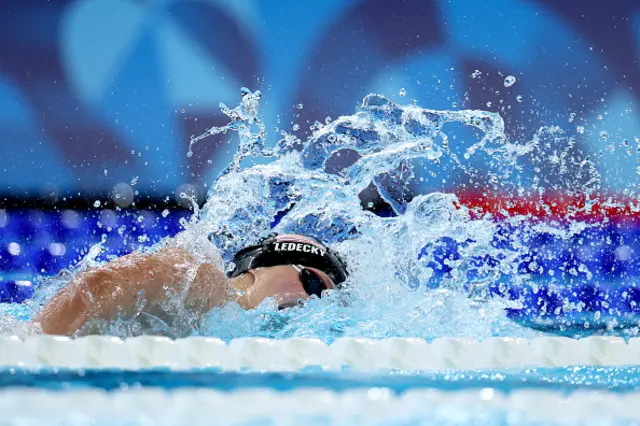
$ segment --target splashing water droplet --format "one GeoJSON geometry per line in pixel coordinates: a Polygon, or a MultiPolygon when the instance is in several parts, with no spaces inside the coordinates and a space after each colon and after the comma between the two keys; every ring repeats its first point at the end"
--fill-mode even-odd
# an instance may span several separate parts
{"type": "Polygon", "coordinates": [[[296,105],[296,107],[298,110],[302,110],[304,108],[304,104],[300,103],[296,105]]]}
{"type": "Polygon", "coordinates": [[[504,86],[506,87],[510,87],[514,85],[516,81],[516,77],[512,76],[514,75],[508,75],[504,80],[504,86]]]}
{"type": "Polygon", "coordinates": [[[402,97],[406,96],[407,93],[405,88],[401,88],[399,92],[399,95],[402,97]]]}
{"type": "Polygon", "coordinates": [[[523,102],[523,96],[521,95],[517,95],[516,99],[519,103],[523,102]]]}
{"type": "Polygon", "coordinates": [[[577,125],[576,130],[579,134],[584,134],[585,130],[586,129],[582,126],[578,126],[577,125]]]}
{"type": "Polygon", "coordinates": [[[471,75],[472,78],[475,79],[481,76],[482,74],[482,72],[481,71],[476,69],[471,75]]]}
{"type": "Polygon", "coordinates": [[[294,124],[292,128],[293,131],[298,131],[300,128],[301,127],[297,124],[294,124]]]}
{"type": "Polygon", "coordinates": [[[166,218],[170,213],[171,212],[167,209],[163,210],[161,214],[163,218],[166,218]]]}
{"type": "Polygon", "coordinates": [[[100,200],[96,200],[93,205],[95,208],[99,208],[101,206],[101,202],[100,200]]]}

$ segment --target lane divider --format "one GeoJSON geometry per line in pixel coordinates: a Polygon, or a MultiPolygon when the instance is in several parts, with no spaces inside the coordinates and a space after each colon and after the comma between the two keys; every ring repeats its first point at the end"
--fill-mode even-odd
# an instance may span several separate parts
{"type": "Polygon", "coordinates": [[[165,337],[143,336],[125,339],[101,336],[91,336],[73,339],[63,337],[42,335],[28,337],[23,340],[14,336],[0,336],[0,367],[19,366],[29,368],[53,367],[66,368],[117,368],[131,370],[162,367],[180,370],[207,367],[216,367],[226,371],[246,369],[266,371],[296,371],[309,366],[320,367],[328,371],[349,367],[359,371],[376,371],[392,369],[421,370],[545,367],[558,367],[576,365],[612,366],[640,365],[640,338],[626,340],[618,337],[590,337],[577,340],[563,337],[546,337],[529,340],[516,338],[491,338],[481,341],[471,339],[443,337],[429,342],[422,339],[392,338],[378,340],[355,338],[340,338],[329,344],[317,339],[297,338],[278,340],[259,338],[239,338],[227,343],[215,338],[195,337],[173,340],[165,337]]]}
{"type": "Polygon", "coordinates": [[[306,389],[284,392],[267,389],[256,389],[227,392],[203,389],[187,389],[168,392],[155,389],[132,389],[108,393],[97,390],[71,390],[63,392],[27,389],[0,392],[0,410],[4,424],[84,424],[107,421],[111,424],[130,424],[135,420],[141,424],[166,425],[187,424],[191,425],[272,423],[277,424],[385,424],[390,421],[395,424],[427,420],[431,423],[445,424],[453,421],[457,424],[478,423],[487,424],[526,423],[533,421],[549,421],[555,424],[608,424],[614,421],[640,421],[640,393],[620,394],[599,391],[575,392],[568,396],[558,392],[538,390],[517,390],[505,395],[490,389],[450,392],[434,390],[414,390],[398,395],[383,388],[371,388],[337,393],[318,389],[306,389]]]}

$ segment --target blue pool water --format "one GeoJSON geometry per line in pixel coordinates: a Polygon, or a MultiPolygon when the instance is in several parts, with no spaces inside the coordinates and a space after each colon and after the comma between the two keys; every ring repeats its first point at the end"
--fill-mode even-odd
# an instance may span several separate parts
{"type": "MultiPolygon", "coordinates": [[[[225,372],[209,369],[174,372],[163,369],[133,371],[44,369],[37,370],[7,369],[0,371],[0,404],[5,410],[4,414],[15,420],[0,424],[37,424],[41,425],[84,424],[132,425],[139,424],[231,424],[238,425],[323,424],[347,425],[356,424],[394,425],[527,425],[586,424],[629,425],[637,423],[596,412],[593,420],[588,420],[569,403],[591,393],[591,398],[622,397],[636,393],[640,384],[640,368],[636,366],[610,368],[582,366],[567,368],[510,369],[479,371],[437,371],[433,372],[393,371],[375,374],[365,374],[347,370],[329,373],[310,369],[293,373],[225,372]],[[554,405],[546,406],[533,394],[523,392],[552,391],[553,398],[565,398],[566,407],[554,405]],[[307,413],[285,402],[266,409],[260,398],[279,398],[292,404],[304,402],[316,408],[307,413]],[[44,405],[27,409],[7,408],[7,405],[33,400],[44,405]],[[187,406],[200,421],[181,423],[186,417],[182,411],[187,406]],[[497,393],[503,399],[511,399],[511,405],[484,403],[493,399],[497,393]],[[439,398],[420,398],[417,392],[439,392],[439,398]],[[147,392],[146,402],[137,407],[141,392],[147,392]],[[80,405],[71,405],[76,414],[66,411],[76,397],[80,405]],[[372,413],[362,412],[363,402],[372,413]],[[214,391],[213,399],[202,391],[214,391]],[[540,413],[535,411],[546,408],[553,411],[540,413]],[[149,404],[169,404],[171,408],[149,404]],[[375,409],[382,410],[381,415],[375,415],[375,409]],[[328,398],[334,401],[333,410],[328,398]],[[295,396],[306,391],[305,396],[295,396]],[[162,393],[148,393],[155,390],[162,393]]],[[[634,412],[638,406],[629,405],[626,409],[634,412]]]]}
{"type": "Polygon", "coordinates": [[[452,391],[491,388],[507,394],[516,390],[524,389],[557,391],[566,394],[577,391],[613,391],[619,393],[640,391],[640,366],[614,367],[575,366],[571,367],[549,368],[433,371],[423,372],[399,370],[376,374],[345,370],[338,372],[324,372],[308,368],[299,372],[276,373],[246,372],[223,372],[217,369],[196,369],[188,371],[171,371],[167,369],[154,369],[134,371],[107,369],[92,370],[46,369],[35,370],[16,368],[0,370],[0,390],[15,387],[57,390],[98,388],[108,391],[145,387],[157,388],[169,390],[184,388],[205,388],[230,392],[250,388],[268,388],[280,391],[288,391],[305,388],[323,389],[339,392],[354,389],[385,388],[395,393],[401,393],[413,389],[430,389],[452,391]]]}
{"type": "MultiPolygon", "coordinates": [[[[509,318],[528,325],[569,335],[591,334],[595,329],[606,329],[615,318],[618,328],[625,327],[628,335],[636,332],[640,310],[640,290],[635,286],[640,274],[640,263],[635,253],[640,249],[640,227],[633,223],[622,226],[618,221],[611,221],[594,229],[583,230],[566,241],[543,230],[527,235],[529,241],[521,242],[523,230],[503,224],[493,243],[505,245],[519,243],[526,245],[529,251],[516,259],[520,271],[530,276],[530,281],[516,284],[507,275],[490,283],[487,290],[494,297],[522,302],[520,306],[507,308],[509,318]],[[557,271],[578,266],[585,260],[593,277],[587,280],[585,271],[579,272],[562,286],[558,286],[545,271],[557,271]],[[622,247],[631,251],[628,258],[616,257],[615,252],[622,247]],[[582,311],[564,309],[566,304],[573,305],[583,304],[582,311]],[[533,260],[543,267],[535,270],[528,270],[533,260]],[[582,326],[589,319],[591,324],[590,330],[583,330],[582,326]],[[592,258],[584,259],[581,252],[586,250],[592,258]],[[597,311],[600,317],[594,318],[597,311]]],[[[173,236],[181,230],[180,220],[189,219],[189,211],[173,212],[165,217],[159,212],[146,210],[123,213],[97,209],[85,211],[47,212],[31,210],[1,211],[0,233],[0,303],[20,303],[33,297],[39,282],[81,260],[85,254],[84,250],[105,235],[106,239],[101,258],[129,253],[142,247],[149,247],[163,238],[173,236]],[[13,243],[21,244],[19,253],[11,254],[7,248],[13,243]],[[138,225],[134,231],[121,232],[133,228],[134,223],[138,225]],[[144,243],[137,239],[144,234],[144,243]]],[[[434,251],[426,266],[434,271],[428,287],[435,288],[450,278],[453,269],[449,262],[460,258],[466,244],[443,237],[424,247],[417,257],[430,250],[434,251]]],[[[496,261],[490,257],[475,260],[480,264],[496,261]]]]}

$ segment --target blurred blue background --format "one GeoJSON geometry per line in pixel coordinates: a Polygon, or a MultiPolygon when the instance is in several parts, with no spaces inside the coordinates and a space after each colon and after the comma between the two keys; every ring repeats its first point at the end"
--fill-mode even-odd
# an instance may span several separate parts
{"type": "MultiPolygon", "coordinates": [[[[214,178],[229,162],[235,149],[230,136],[206,139],[194,147],[194,156],[188,157],[190,137],[228,121],[219,111],[218,103],[237,104],[242,86],[263,91],[261,109],[272,144],[281,129],[304,137],[314,122],[353,113],[365,95],[376,91],[396,101],[436,109],[471,108],[499,112],[505,120],[509,138],[527,142],[542,125],[561,127],[583,153],[597,159],[604,191],[632,196],[639,181],[640,128],[637,87],[640,80],[640,1],[461,0],[1,0],[0,15],[0,301],[20,301],[33,295],[32,276],[54,274],[83,256],[88,247],[108,235],[107,254],[122,254],[176,233],[188,211],[175,210],[180,192],[193,193],[201,202],[214,178]],[[505,77],[515,76],[515,83],[506,88],[505,77]],[[136,208],[120,212],[115,206],[136,208]]],[[[586,313],[605,311],[601,323],[624,312],[634,314],[625,321],[637,322],[640,300],[635,281],[640,274],[637,253],[640,249],[639,221],[623,224],[612,220],[594,234],[577,234],[574,244],[588,247],[596,279],[585,285],[584,277],[563,289],[548,287],[535,293],[513,287],[492,289],[493,293],[525,301],[525,310],[511,314],[525,322],[543,316],[551,326],[564,299],[584,304],[586,313]]],[[[580,260],[574,247],[544,235],[532,242],[530,258],[521,260],[524,269],[533,261],[548,262],[547,270],[580,260]]],[[[444,241],[433,266],[438,277],[448,273],[445,258],[456,255],[457,249],[444,241]]],[[[438,171],[438,189],[461,193],[449,169],[438,171]]]]}
{"type": "MultiPolygon", "coordinates": [[[[495,0],[484,2],[465,0],[322,0],[3,0],[0,15],[0,193],[14,197],[109,196],[119,184],[119,193],[138,191],[138,196],[173,197],[187,185],[202,198],[215,176],[228,162],[233,150],[227,142],[230,137],[207,140],[196,146],[193,158],[186,157],[190,136],[204,132],[210,126],[227,122],[218,109],[219,102],[236,105],[242,86],[264,91],[263,111],[272,143],[277,137],[273,128],[291,131],[293,123],[299,123],[302,136],[314,121],[353,113],[364,95],[375,91],[407,104],[415,100],[423,107],[438,109],[479,108],[503,113],[511,136],[528,140],[541,124],[560,126],[572,134],[579,125],[586,129],[577,142],[589,152],[602,152],[601,130],[620,140],[640,135],[636,106],[640,48],[640,2],[628,0],[613,1],[495,0]],[[507,89],[502,82],[507,75],[516,76],[517,82],[507,89]]],[[[601,161],[605,184],[613,189],[626,185],[638,166],[636,158],[605,149],[601,161]]]]}

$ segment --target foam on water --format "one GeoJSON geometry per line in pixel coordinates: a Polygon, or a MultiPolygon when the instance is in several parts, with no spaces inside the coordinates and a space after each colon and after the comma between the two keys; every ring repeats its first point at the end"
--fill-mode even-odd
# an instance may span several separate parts
{"type": "MultiPolygon", "coordinates": [[[[162,244],[178,244],[188,249],[201,261],[227,265],[236,251],[271,232],[308,234],[325,242],[345,257],[351,273],[346,284],[347,290],[280,313],[269,299],[256,310],[247,312],[232,304],[212,311],[202,320],[174,326],[162,324],[150,331],[172,335],[195,334],[216,336],[225,339],[244,336],[295,337],[319,337],[328,341],[345,336],[385,337],[396,336],[416,336],[430,339],[440,336],[484,338],[497,335],[532,337],[540,333],[516,325],[505,317],[505,306],[518,307],[518,303],[490,297],[489,288],[493,285],[504,287],[530,282],[532,275],[518,271],[519,259],[529,251],[525,243],[530,236],[543,231],[565,241],[594,224],[570,218],[591,207],[589,202],[598,194],[600,179],[593,163],[579,153],[574,140],[558,128],[542,128],[527,142],[508,141],[500,114],[477,110],[435,111],[413,105],[401,106],[378,94],[367,95],[355,114],[312,126],[313,133],[304,141],[284,132],[273,148],[265,144],[265,128],[259,116],[260,93],[244,89],[241,103],[233,109],[220,106],[231,121],[227,126],[213,128],[191,141],[190,154],[207,136],[236,131],[240,141],[234,160],[211,187],[206,204],[196,211],[181,235],[162,244]],[[407,197],[407,187],[416,188],[417,170],[438,183],[445,169],[461,190],[475,190],[483,194],[507,194],[515,197],[542,196],[547,190],[585,197],[586,203],[569,214],[564,222],[537,221],[528,216],[504,213],[502,220],[470,210],[452,193],[433,191],[407,197]],[[393,211],[392,217],[381,217],[362,205],[361,194],[373,187],[393,211]],[[439,259],[443,246],[454,245],[458,254],[439,259]],[[251,165],[251,158],[266,157],[265,164],[251,165]],[[448,274],[439,273],[444,266],[451,270],[448,274]]],[[[122,319],[103,330],[118,335],[137,334],[145,331],[122,319]]],[[[69,277],[61,276],[41,288],[34,305],[45,302],[69,277]]],[[[98,243],[75,270],[100,264],[98,243]]],[[[551,278],[560,282],[572,273],[563,271],[551,278]]],[[[541,200],[538,206],[542,210],[550,208],[541,200]]]]}

